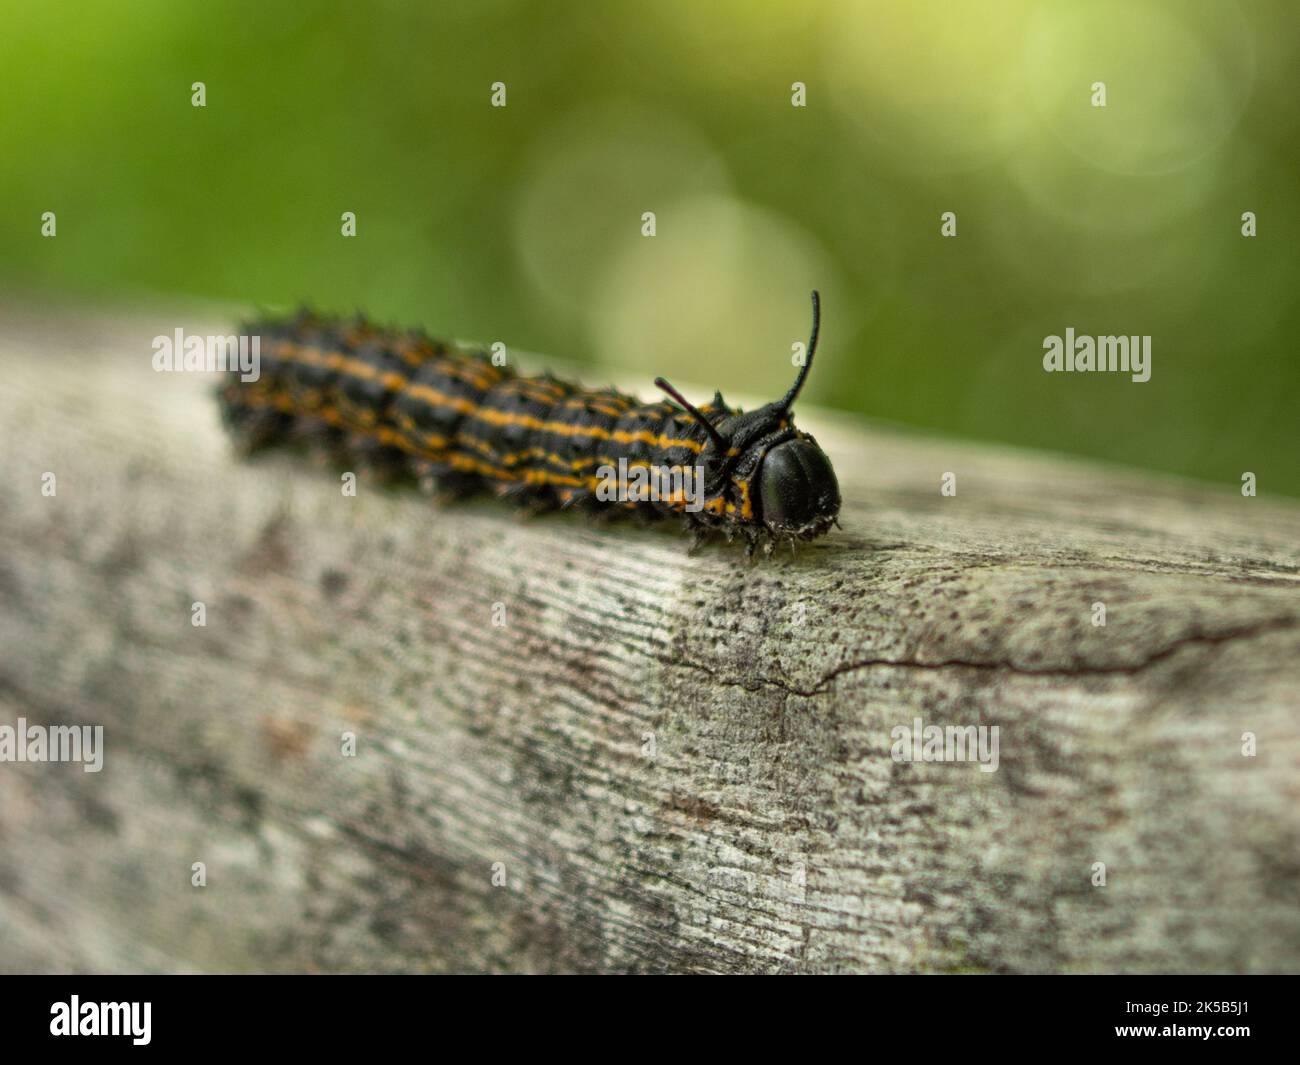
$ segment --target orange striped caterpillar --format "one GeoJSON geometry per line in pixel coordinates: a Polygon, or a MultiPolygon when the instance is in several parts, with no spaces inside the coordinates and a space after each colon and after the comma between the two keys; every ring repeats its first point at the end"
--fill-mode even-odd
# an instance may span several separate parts
{"type": "Polygon", "coordinates": [[[548,375],[527,377],[495,364],[485,352],[459,348],[415,332],[386,331],[362,320],[329,319],[309,313],[251,323],[243,332],[261,337],[262,367],[256,382],[231,374],[219,391],[224,419],[245,453],[281,442],[306,441],[391,477],[411,477],[456,496],[486,489],[536,510],[579,506],[595,510],[633,510],[647,517],[679,515],[700,541],[713,531],[746,538],[749,550],[818,537],[836,523],[841,498],[830,461],[811,436],[793,427],[791,408],[810,372],[819,329],[819,298],[814,291],[812,330],[804,363],[785,397],[747,413],[729,408],[718,392],[711,403],[695,407],[660,377],[654,382],[681,406],[665,401],[645,404],[611,389],[586,390],[548,375]],[[608,503],[605,488],[613,468],[667,471],[679,487],[649,497],[625,494],[608,503]]]}

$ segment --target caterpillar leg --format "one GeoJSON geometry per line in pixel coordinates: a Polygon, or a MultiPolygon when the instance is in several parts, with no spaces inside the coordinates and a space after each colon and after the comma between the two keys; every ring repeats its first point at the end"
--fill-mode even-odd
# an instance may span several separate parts
{"type": "Polygon", "coordinates": [[[634,518],[638,525],[643,526],[657,525],[664,519],[665,515],[653,507],[646,506],[642,506],[633,511],[634,518]]]}
{"type": "Polygon", "coordinates": [[[523,520],[558,509],[561,505],[560,499],[552,489],[535,485],[521,484],[500,486],[497,493],[502,499],[514,505],[517,509],[517,516],[523,520]]]}
{"type": "Polygon", "coordinates": [[[423,459],[417,459],[410,464],[410,470],[422,492],[433,497],[441,504],[458,502],[477,494],[483,487],[481,480],[475,475],[453,470],[448,466],[423,459]]]}
{"type": "Polygon", "coordinates": [[[273,408],[231,405],[224,410],[224,420],[229,428],[236,451],[243,457],[249,457],[257,452],[280,443],[288,434],[293,422],[292,417],[273,408]]]}
{"type": "Polygon", "coordinates": [[[598,505],[594,492],[584,489],[565,489],[560,496],[560,508],[566,510],[572,509],[583,510],[590,510],[598,505]]]}
{"type": "Polygon", "coordinates": [[[290,433],[292,441],[305,448],[310,459],[316,466],[333,468],[340,467],[347,468],[350,464],[351,454],[346,433],[318,418],[307,416],[296,419],[290,433]]]}
{"type": "Polygon", "coordinates": [[[353,464],[382,484],[392,485],[407,479],[411,473],[406,457],[401,451],[368,438],[352,435],[347,442],[348,451],[352,458],[353,464]]]}
{"type": "Polygon", "coordinates": [[[733,525],[717,525],[702,519],[697,515],[690,513],[683,514],[682,528],[692,536],[687,555],[697,555],[701,548],[719,535],[724,537],[729,544],[734,540],[737,530],[733,525]]]}

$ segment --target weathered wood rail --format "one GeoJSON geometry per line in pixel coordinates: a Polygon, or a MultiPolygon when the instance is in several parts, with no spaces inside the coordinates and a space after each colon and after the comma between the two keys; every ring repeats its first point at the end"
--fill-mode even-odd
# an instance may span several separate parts
{"type": "Polygon", "coordinates": [[[563,516],[521,521],[491,502],[442,507],[417,494],[362,486],[345,498],[337,475],[286,455],[244,464],[231,457],[203,377],[151,372],[149,340],[157,333],[224,331],[187,318],[53,316],[1,308],[0,723],[103,724],[105,767],[0,763],[0,969],[7,971],[1300,971],[1300,505],[1082,463],[900,433],[804,411],[843,477],[845,531],[756,567],[722,546],[688,558],[684,536],[563,516]],[[999,767],[893,761],[891,729],[924,724],[999,726],[999,767]],[[957,496],[939,495],[944,472],[957,475],[957,496]],[[193,862],[206,863],[207,886],[191,886],[193,862]],[[56,473],[57,495],[42,495],[43,473],[56,473]],[[356,734],[356,756],[342,756],[342,734],[356,734]],[[206,604],[206,626],[191,624],[194,601],[206,604]]]}

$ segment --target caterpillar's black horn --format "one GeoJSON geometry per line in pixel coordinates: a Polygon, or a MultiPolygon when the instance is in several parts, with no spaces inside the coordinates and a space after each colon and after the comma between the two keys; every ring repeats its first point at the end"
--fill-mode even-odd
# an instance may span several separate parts
{"type": "Polygon", "coordinates": [[[811,295],[812,303],[812,322],[811,333],[804,362],[790,390],[778,405],[778,409],[784,412],[790,409],[802,388],[810,372],[819,334],[820,314],[820,300],[818,290],[813,290],[811,295]]]}
{"type": "Polygon", "coordinates": [[[726,443],[717,430],[709,421],[700,410],[683,397],[673,386],[662,377],[657,377],[654,381],[655,385],[666,393],[678,403],[698,421],[705,429],[714,445],[720,452],[725,453],[727,449],[726,443]]]}

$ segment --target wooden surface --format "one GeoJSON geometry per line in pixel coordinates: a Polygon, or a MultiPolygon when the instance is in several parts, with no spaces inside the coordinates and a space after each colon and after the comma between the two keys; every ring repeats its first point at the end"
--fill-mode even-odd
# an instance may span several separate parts
{"type": "Polygon", "coordinates": [[[204,377],[152,372],[150,340],[158,333],[226,331],[230,323],[203,317],[53,315],[0,307],[4,479],[0,510],[0,723],[103,724],[105,766],[0,764],[0,970],[341,971],[1071,972],[1300,970],[1300,505],[1128,472],[897,432],[804,411],[842,477],[845,531],[756,567],[722,546],[688,558],[684,536],[559,516],[522,521],[492,502],[442,507],[414,492],[340,491],[339,474],[288,456],[243,463],[230,456],[204,377]],[[1000,768],[893,761],[891,728],[923,723],[1000,727],[1000,768]],[[190,886],[193,862],[206,863],[207,887],[190,886]],[[57,497],[40,494],[43,472],[57,473],[57,497]],[[957,497],[939,495],[944,472],[956,473],[957,497]],[[1258,756],[1242,756],[1242,732],[1257,735],[1258,756]],[[206,603],[207,626],[191,625],[192,602],[206,603]],[[356,757],[341,756],[342,733],[356,734],[356,757]]]}

